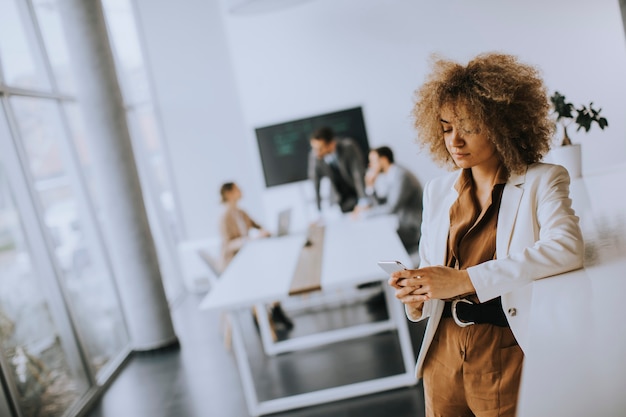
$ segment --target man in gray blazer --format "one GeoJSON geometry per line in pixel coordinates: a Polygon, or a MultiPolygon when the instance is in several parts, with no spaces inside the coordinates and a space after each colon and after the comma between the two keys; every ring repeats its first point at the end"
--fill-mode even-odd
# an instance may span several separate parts
{"type": "Polygon", "coordinates": [[[371,150],[369,154],[369,167],[365,178],[366,186],[366,193],[371,197],[371,205],[357,208],[354,213],[355,217],[368,217],[393,214],[397,216],[398,222],[398,234],[409,254],[417,252],[420,236],[420,229],[422,217],[422,187],[415,175],[406,168],[395,163],[392,150],[387,145],[371,150]]]}
{"type": "Polygon", "coordinates": [[[358,145],[352,138],[337,138],[333,130],[328,127],[322,127],[313,132],[310,137],[311,150],[308,163],[309,178],[314,181],[317,207],[321,210],[320,182],[323,177],[328,177],[332,184],[331,204],[338,203],[343,213],[350,212],[359,204],[367,203],[364,184],[365,168],[364,158],[358,145]]]}

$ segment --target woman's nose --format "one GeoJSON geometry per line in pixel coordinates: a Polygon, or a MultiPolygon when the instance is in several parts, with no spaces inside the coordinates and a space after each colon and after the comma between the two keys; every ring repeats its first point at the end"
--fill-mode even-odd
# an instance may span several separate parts
{"type": "Polygon", "coordinates": [[[455,130],[451,132],[448,138],[450,147],[462,147],[464,143],[463,137],[459,134],[458,130],[455,129],[455,130]]]}

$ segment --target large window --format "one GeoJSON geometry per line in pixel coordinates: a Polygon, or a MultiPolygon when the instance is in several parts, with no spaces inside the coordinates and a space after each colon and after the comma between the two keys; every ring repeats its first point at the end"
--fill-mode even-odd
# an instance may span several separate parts
{"type": "MultiPolygon", "coordinates": [[[[7,415],[6,398],[17,411],[16,417],[65,417],[75,414],[88,397],[96,393],[130,352],[130,342],[117,289],[99,220],[97,194],[92,185],[91,161],[94,156],[88,147],[90,130],[82,126],[81,107],[75,98],[74,68],[68,50],[56,0],[0,0],[0,381],[0,414],[7,415]]],[[[150,188],[158,216],[153,216],[165,232],[165,238],[175,241],[181,233],[172,189],[153,112],[139,110],[132,114],[129,106],[129,115],[150,152],[142,169],[154,185],[150,188]]],[[[149,84],[143,66],[131,83],[124,84],[137,89],[128,97],[142,97],[143,104],[152,109],[146,89],[149,84]]]]}
{"type": "MultiPolygon", "coordinates": [[[[89,397],[96,394],[130,352],[130,342],[111,262],[103,235],[99,200],[92,164],[96,156],[89,148],[92,126],[84,126],[82,114],[85,110],[77,99],[76,71],[84,66],[73,61],[65,36],[68,20],[62,13],[59,0],[0,0],[0,414],[5,417],[10,402],[17,411],[16,417],[66,417],[76,414],[89,397]]],[[[183,292],[175,249],[183,233],[165,147],[150,90],[150,83],[130,0],[104,0],[103,5],[119,77],[151,227],[154,234],[168,299],[175,298],[183,292]]]]}
{"type": "Polygon", "coordinates": [[[81,183],[75,161],[61,123],[61,110],[55,101],[24,97],[11,97],[10,106],[16,122],[17,132],[24,149],[24,155],[30,170],[30,177],[36,193],[37,202],[40,208],[54,248],[54,252],[70,309],[86,347],[91,366],[97,372],[121,351],[128,343],[119,302],[117,298],[111,273],[104,259],[104,251],[99,243],[97,232],[86,198],[78,196],[81,183]]]}

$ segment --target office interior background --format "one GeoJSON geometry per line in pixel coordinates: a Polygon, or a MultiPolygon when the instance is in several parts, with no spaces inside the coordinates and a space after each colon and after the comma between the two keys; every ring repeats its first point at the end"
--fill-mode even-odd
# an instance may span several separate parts
{"type": "Polygon", "coordinates": [[[410,168],[423,183],[442,172],[416,145],[409,115],[414,91],[423,81],[433,52],[463,62],[483,51],[509,52],[540,68],[549,90],[563,92],[572,103],[595,103],[611,123],[606,131],[570,132],[573,140],[583,145],[583,175],[622,165],[626,154],[626,81],[625,0],[567,0],[500,2],[493,0],[423,2],[404,0],[310,0],[252,13],[231,13],[231,0],[108,0],[85,2],[78,0],[4,0],[0,5],[0,296],[1,369],[0,416],[69,416],[79,412],[104,389],[131,352],[156,349],[176,341],[168,310],[194,286],[187,281],[183,246],[190,241],[216,238],[220,184],[235,180],[244,192],[243,206],[251,215],[272,228],[276,212],[287,206],[294,208],[294,227],[306,227],[311,217],[314,191],[307,181],[266,189],[254,128],[358,106],[362,107],[370,145],[392,147],[399,163],[410,168]]]}

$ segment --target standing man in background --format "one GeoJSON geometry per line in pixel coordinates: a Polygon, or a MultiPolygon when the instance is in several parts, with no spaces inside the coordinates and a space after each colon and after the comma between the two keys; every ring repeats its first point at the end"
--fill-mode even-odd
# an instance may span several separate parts
{"type": "Polygon", "coordinates": [[[309,178],[314,182],[317,206],[321,210],[320,182],[323,177],[327,177],[331,180],[332,186],[331,204],[337,201],[343,213],[351,212],[358,204],[365,204],[367,200],[364,181],[365,171],[364,159],[357,143],[352,138],[336,138],[333,130],[328,127],[322,127],[313,132],[310,137],[311,151],[308,164],[309,178]]]}
{"type": "Polygon", "coordinates": [[[417,253],[420,235],[420,228],[422,217],[422,188],[416,176],[406,168],[395,163],[393,151],[387,145],[370,150],[369,155],[369,167],[365,177],[366,193],[370,196],[371,206],[357,206],[352,213],[354,218],[365,218],[382,215],[396,215],[398,220],[398,234],[408,253],[413,254],[417,253]]]}

